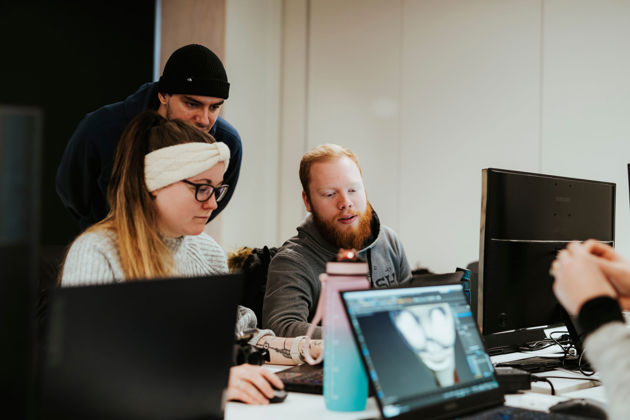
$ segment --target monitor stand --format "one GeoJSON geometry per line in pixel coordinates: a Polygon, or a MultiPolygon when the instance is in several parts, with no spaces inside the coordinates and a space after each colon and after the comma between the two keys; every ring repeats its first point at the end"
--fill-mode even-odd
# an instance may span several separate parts
{"type": "Polygon", "coordinates": [[[542,340],[547,338],[545,334],[545,329],[550,328],[547,326],[544,327],[514,330],[486,335],[483,336],[489,356],[516,352],[520,351],[520,347],[527,343],[534,341],[542,340]]]}

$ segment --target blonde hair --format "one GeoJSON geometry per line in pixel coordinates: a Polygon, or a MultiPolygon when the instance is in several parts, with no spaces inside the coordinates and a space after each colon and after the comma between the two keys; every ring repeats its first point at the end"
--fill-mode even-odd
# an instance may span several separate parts
{"type": "Polygon", "coordinates": [[[109,181],[107,195],[110,210],[107,217],[84,232],[110,231],[116,234],[121,266],[126,280],[160,277],[164,277],[175,274],[175,266],[172,253],[164,242],[158,231],[158,216],[153,196],[148,190],[145,180],[144,156],[152,151],[174,145],[193,142],[215,143],[213,137],[180,120],[168,120],[154,111],[145,111],[132,120],[124,131],[117,146],[112,173],[109,181]]]}
{"type": "Polygon", "coordinates": [[[310,198],[309,184],[310,184],[310,169],[313,164],[319,162],[324,162],[329,161],[343,157],[347,157],[354,161],[359,170],[360,174],[362,174],[360,165],[357,156],[349,149],[336,144],[324,144],[315,147],[304,155],[301,160],[299,170],[299,177],[304,191],[308,198],[310,198]]]}

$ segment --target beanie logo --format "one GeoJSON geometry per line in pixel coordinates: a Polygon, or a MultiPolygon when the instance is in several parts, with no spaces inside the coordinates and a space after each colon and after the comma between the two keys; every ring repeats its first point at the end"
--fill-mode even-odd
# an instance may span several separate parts
{"type": "Polygon", "coordinates": [[[192,78],[189,77],[185,80],[188,82],[192,82],[192,78]]]}

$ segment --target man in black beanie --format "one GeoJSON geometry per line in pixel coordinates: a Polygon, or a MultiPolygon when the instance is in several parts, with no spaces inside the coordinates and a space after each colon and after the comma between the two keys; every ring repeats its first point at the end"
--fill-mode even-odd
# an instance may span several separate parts
{"type": "Polygon", "coordinates": [[[146,83],[123,101],[108,105],[86,115],[79,124],[67,145],[57,172],[56,182],[57,192],[64,204],[79,221],[82,230],[103,219],[108,211],[106,196],[107,187],[111,173],[117,144],[126,125],[138,114],[148,109],[154,109],[168,119],[179,119],[193,124],[201,130],[208,132],[218,141],[225,143],[229,148],[231,153],[229,165],[224,177],[224,183],[230,187],[209,220],[217,216],[229,202],[237,184],[242,158],[242,146],[240,137],[235,128],[219,116],[220,107],[228,97],[229,85],[225,69],[219,58],[208,48],[194,43],[177,49],[168,59],[159,82],[146,83]]]}

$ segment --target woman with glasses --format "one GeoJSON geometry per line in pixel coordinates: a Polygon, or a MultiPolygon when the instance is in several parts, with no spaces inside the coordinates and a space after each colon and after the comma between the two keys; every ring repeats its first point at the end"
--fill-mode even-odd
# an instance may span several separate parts
{"type": "MultiPolygon", "coordinates": [[[[217,142],[209,135],[179,120],[167,120],[154,111],[146,111],[135,118],[125,130],[118,145],[107,195],[111,210],[106,218],[88,229],[73,242],[66,256],[60,280],[62,286],[99,284],[139,279],[180,276],[197,276],[228,273],[225,251],[203,230],[207,221],[230,187],[223,184],[223,177],[230,159],[230,152],[225,144],[217,142]]],[[[280,390],[284,386],[279,378],[267,369],[251,365],[242,365],[231,368],[227,398],[246,402],[264,404],[274,395],[272,385],[280,390]]],[[[275,337],[271,331],[261,331],[252,339],[267,343],[272,362],[294,363],[291,339],[275,337]]],[[[256,317],[251,309],[240,307],[236,330],[240,332],[256,326],[256,317]]]]}
{"type": "Polygon", "coordinates": [[[225,144],[215,142],[212,137],[179,120],[168,121],[155,112],[147,111],[133,120],[123,133],[117,149],[107,196],[111,208],[106,218],[88,229],[74,241],[66,257],[61,276],[61,285],[97,284],[158,277],[207,275],[227,272],[224,251],[212,238],[203,232],[206,222],[229,186],[221,184],[230,153],[225,144]]]}

